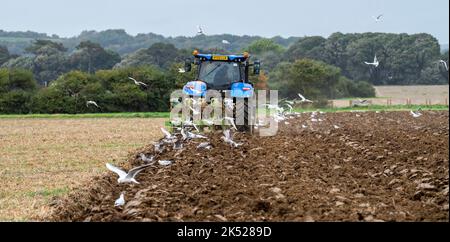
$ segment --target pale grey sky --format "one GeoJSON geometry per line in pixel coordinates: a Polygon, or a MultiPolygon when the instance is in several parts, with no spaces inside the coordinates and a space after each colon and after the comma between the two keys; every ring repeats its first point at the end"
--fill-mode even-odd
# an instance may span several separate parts
{"type": "Polygon", "coordinates": [[[29,30],[54,34],[66,37],[77,35],[84,30],[100,30],[121,28],[132,34],[153,32],[167,36],[192,36],[196,34],[196,25],[203,25],[206,34],[218,34],[227,33],[241,35],[258,35],[268,37],[279,35],[284,37],[317,35],[326,36],[338,31],[346,33],[355,32],[429,33],[433,35],[443,44],[449,43],[449,0],[280,0],[186,0],[69,0],[1,0],[0,9],[0,29],[10,31],[29,30]],[[372,17],[384,13],[384,20],[376,24],[372,17]]]}

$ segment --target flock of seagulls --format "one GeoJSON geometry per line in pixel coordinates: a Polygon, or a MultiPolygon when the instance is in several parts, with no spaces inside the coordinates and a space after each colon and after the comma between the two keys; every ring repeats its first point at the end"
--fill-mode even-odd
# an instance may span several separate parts
{"type": "MultiPolygon", "coordinates": [[[[197,133],[194,133],[187,129],[186,129],[184,125],[180,128],[175,128],[181,132],[172,133],[161,127],[160,129],[163,135],[162,139],[154,144],[154,151],[158,154],[164,152],[166,144],[173,144],[173,150],[180,150],[181,153],[183,149],[183,143],[189,142],[192,140],[205,140],[198,143],[196,149],[210,150],[214,148],[212,144],[208,141],[209,138],[201,134],[196,127],[197,133]]],[[[145,164],[131,169],[127,172],[111,164],[106,163],[106,168],[118,175],[117,183],[128,183],[139,184],[135,177],[144,170],[155,165],[156,163],[161,166],[169,166],[173,164],[173,161],[169,160],[161,160],[155,161],[154,156],[147,157],[145,154],[141,153],[139,157],[145,164]]],[[[275,111],[275,113],[270,116],[277,122],[283,121],[287,125],[291,124],[287,120],[301,115],[301,113],[293,112],[292,109],[292,105],[299,103],[311,103],[314,102],[304,97],[302,94],[298,93],[300,99],[280,101],[289,108],[285,109],[277,105],[266,105],[267,108],[275,111]]],[[[226,144],[233,148],[237,148],[243,145],[243,143],[239,143],[234,140],[230,129],[225,129],[220,139],[226,144]]],[[[318,114],[324,114],[324,112],[318,111],[312,111],[309,118],[310,123],[326,121],[318,114]]],[[[123,191],[114,203],[114,206],[119,207],[125,205],[125,194],[123,191]]],[[[420,109],[416,111],[411,110],[410,113],[414,118],[418,118],[422,116],[420,109]]],[[[266,125],[260,119],[254,128],[266,125]]],[[[234,128],[237,129],[232,118],[223,119],[229,121],[234,128]]],[[[333,129],[341,129],[337,124],[332,124],[333,129]]],[[[302,123],[301,128],[305,129],[309,126],[302,123]]],[[[356,117],[360,117],[358,113],[356,117]]]]}
{"type": "MultiPolygon", "coordinates": [[[[378,67],[380,63],[375,54],[375,56],[373,62],[363,62],[367,65],[371,65],[375,67],[376,68],[378,67]]],[[[373,18],[375,21],[377,23],[382,21],[384,16],[383,14],[380,14],[376,16],[373,16],[373,18]]],[[[447,61],[443,60],[439,60],[439,64],[440,64],[444,67],[447,72],[448,70],[448,66],[447,61]]],[[[394,76],[390,75],[388,77],[389,80],[392,80],[394,76]]]]}
{"type": "MultiPolygon", "coordinates": [[[[188,142],[199,139],[208,140],[209,138],[199,133],[194,133],[184,127],[176,128],[181,132],[177,133],[172,133],[161,127],[161,131],[163,135],[162,139],[154,144],[155,149],[153,150],[158,154],[164,152],[166,144],[173,144],[173,150],[183,150],[183,142],[188,142]]],[[[109,163],[106,163],[106,168],[110,171],[118,175],[117,181],[119,184],[124,183],[141,184],[136,179],[137,174],[150,167],[154,167],[156,163],[163,167],[172,165],[174,161],[168,160],[160,160],[156,161],[153,156],[148,157],[142,153],[138,156],[145,164],[131,169],[127,172],[109,163]]],[[[238,143],[233,140],[230,129],[223,131],[224,136],[222,138],[225,144],[227,144],[235,148],[244,144],[242,143],[238,143]]],[[[116,207],[120,207],[125,205],[125,192],[122,192],[119,197],[115,200],[114,205],[116,207]]],[[[198,143],[196,148],[199,149],[212,150],[213,146],[209,141],[198,143]]]]}
{"type": "MultiPolygon", "coordinates": [[[[192,121],[186,120],[180,130],[181,139],[174,134],[161,127],[161,131],[165,137],[162,140],[154,144],[154,150],[159,154],[163,152],[165,144],[173,144],[173,150],[183,150],[183,142],[198,139],[208,139],[208,137],[202,135],[197,127],[192,121]],[[194,133],[184,129],[184,124],[192,127],[199,133],[194,133]]],[[[106,168],[118,175],[117,183],[129,183],[140,184],[135,178],[138,174],[147,168],[155,165],[156,162],[153,156],[149,157],[141,153],[140,158],[145,164],[131,169],[127,172],[111,164],[107,163],[106,168]]],[[[265,104],[267,108],[275,111],[271,117],[277,122],[284,121],[285,124],[291,124],[285,120],[301,114],[293,112],[293,105],[300,103],[312,103],[314,102],[304,97],[302,94],[298,93],[300,99],[290,100],[284,100],[284,106],[289,109],[285,109],[277,105],[265,104]]],[[[233,140],[230,129],[225,129],[221,138],[224,143],[236,148],[244,144],[233,140]]],[[[117,200],[115,200],[114,207],[123,206],[125,203],[125,194],[123,191],[117,200]]],[[[323,112],[311,112],[310,122],[321,122],[325,120],[318,117],[318,113],[323,114],[323,112]]],[[[196,149],[202,149],[211,150],[213,147],[210,142],[202,142],[197,145],[196,149]]],[[[132,77],[128,77],[136,86],[149,87],[146,83],[138,81],[132,77]]],[[[237,130],[234,119],[226,116],[223,120],[237,130]]],[[[379,61],[375,54],[373,62],[363,62],[367,65],[372,65],[376,68],[380,65],[379,61]]],[[[168,166],[174,163],[170,160],[158,160],[159,166],[168,166]]],[[[233,108],[234,104],[232,99],[225,99],[224,103],[227,108],[233,108]]],[[[201,25],[197,25],[197,35],[206,35],[201,25]]],[[[418,111],[411,111],[410,114],[415,118],[419,118],[423,114],[418,111]]],[[[100,108],[98,104],[91,100],[86,102],[86,106],[93,105],[98,108],[100,108]]],[[[383,14],[374,17],[375,22],[382,22],[383,14]]],[[[448,72],[447,62],[440,60],[440,62],[448,72]]],[[[202,120],[208,125],[212,125],[215,123],[211,120],[202,120]]],[[[200,112],[190,107],[194,115],[200,114],[200,112]]],[[[229,46],[230,42],[224,39],[221,43],[229,46]]],[[[264,126],[263,122],[259,121],[255,127],[264,126]]],[[[177,72],[182,73],[186,72],[183,68],[179,68],[177,72]]],[[[341,129],[338,125],[333,124],[333,129],[341,129]]],[[[304,129],[309,128],[304,123],[300,126],[304,129]]]]}
{"type": "MultiPolygon", "coordinates": [[[[201,25],[197,25],[197,35],[206,35],[205,31],[204,31],[202,26],[201,25]]],[[[220,42],[223,42],[221,43],[225,45],[229,45],[231,44],[228,40],[224,39],[220,42]]]]}

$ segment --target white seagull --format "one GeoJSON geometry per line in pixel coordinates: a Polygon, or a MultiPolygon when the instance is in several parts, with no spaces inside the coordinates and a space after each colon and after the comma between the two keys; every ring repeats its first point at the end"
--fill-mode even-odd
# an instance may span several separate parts
{"type": "Polygon", "coordinates": [[[223,41],[222,39],[222,43],[225,44],[230,44],[230,42],[224,39],[223,41]]]}
{"type": "Polygon", "coordinates": [[[225,117],[224,119],[230,123],[233,127],[236,131],[237,129],[237,128],[235,124],[234,119],[231,117],[225,117]]]}
{"type": "Polygon", "coordinates": [[[204,32],[202,27],[199,25],[197,27],[197,34],[200,35],[205,35],[205,32],[204,32]]]}
{"type": "Polygon", "coordinates": [[[117,181],[119,182],[117,183],[128,183],[132,182],[138,184],[140,183],[135,180],[135,176],[140,172],[146,168],[152,165],[153,164],[148,164],[137,167],[134,168],[128,171],[128,173],[127,173],[119,168],[112,165],[108,163],[106,163],[106,167],[111,171],[117,174],[119,177],[117,181]]]}
{"type": "Polygon", "coordinates": [[[415,112],[411,110],[410,113],[414,118],[419,118],[417,117],[423,116],[421,115],[423,114],[418,111],[415,112]]]}
{"type": "Polygon", "coordinates": [[[141,85],[146,87],[149,86],[145,83],[138,81],[135,79],[131,77],[127,77],[131,80],[133,80],[136,85],[141,86],[141,85]]]}
{"type": "Polygon", "coordinates": [[[173,162],[169,160],[160,160],[158,161],[159,165],[163,166],[167,166],[172,164],[173,162]]]}
{"type": "Polygon", "coordinates": [[[190,120],[186,119],[184,123],[182,124],[185,126],[192,126],[198,131],[196,132],[200,132],[198,128],[195,123],[190,120]]]}
{"type": "Polygon", "coordinates": [[[299,96],[301,100],[298,102],[305,102],[312,103],[314,102],[310,100],[305,98],[302,94],[298,93],[297,95],[299,96]]]}
{"type": "Polygon", "coordinates": [[[375,54],[374,61],[371,63],[367,62],[363,62],[367,65],[372,65],[376,67],[380,66],[379,65],[379,62],[376,55],[375,54]]]}
{"type": "Polygon", "coordinates": [[[289,113],[292,113],[293,108],[291,104],[287,103],[286,105],[289,109],[289,113]]]}
{"type": "Polygon", "coordinates": [[[181,133],[183,137],[183,140],[190,139],[196,139],[198,138],[207,139],[207,137],[197,134],[192,133],[188,131],[186,131],[183,129],[182,128],[181,133]]]}
{"type": "Polygon", "coordinates": [[[284,102],[288,103],[286,104],[294,105],[295,102],[293,101],[285,100],[284,102]]]}
{"type": "Polygon", "coordinates": [[[222,132],[225,135],[220,138],[224,140],[224,142],[225,142],[229,144],[234,147],[237,147],[243,144],[241,143],[237,143],[231,139],[230,130],[226,130],[222,132]]]}
{"type": "Polygon", "coordinates": [[[439,63],[443,64],[446,70],[448,71],[448,66],[446,61],[442,60],[440,60],[439,63]]]}
{"type": "Polygon", "coordinates": [[[115,207],[119,206],[123,206],[125,204],[124,193],[125,192],[122,192],[117,200],[115,200],[115,204],[114,205],[115,207]]]}
{"type": "Polygon", "coordinates": [[[149,164],[147,163],[152,163],[154,158],[154,156],[151,156],[150,158],[145,155],[146,154],[141,153],[140,156],[140,157],[143,162],[149,164]]]}
{"type": "Polygon", "coordinates": [[[161,152],[163,151],[161,146],[163,145],[159,142],[155,142],[154,145],[154,150],[159,153],[163,153],[161,152]]]}
{"type": "Polygon", "coordinates": [[[185,69],[181,68],[179,68],[178,71],[180,73],[185,73],[186,72],[185,69]]]}
{"type": "Polygon", "coordinates": [[[208,150],[212,148],[209,142],[204,142],[200,143],[197,147],[197,149],[203,148],[204,149],[208,149],[208,150]]]}
{"type": "Polygon", "coordinates": [[[177,138],[165,129],[162,127],[160,128],[162,132],[165,136],[166,139],[170,140],[175,138],[177,138]]]}
{"type": "Polygon", "coordinates": [[[95,101],[87,101],[86,103],[86,107],[89,107],[89,105],[93,105],[97,107],[98,108],[100,108],[95,101]]]}
{"type": "Polygon", "coordinates": [[[375,17],[374,15],[373,17],[375,21],[376,22],[380,22],[382,20],[383,14],[381,14],[375,17]]]}

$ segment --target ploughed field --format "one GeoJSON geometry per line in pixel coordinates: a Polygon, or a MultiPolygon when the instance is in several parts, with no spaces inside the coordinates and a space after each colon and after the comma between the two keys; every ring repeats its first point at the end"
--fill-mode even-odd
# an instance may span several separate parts
{"type": "Polygon", "coordinates": [[[117,175],[107,170],[68,195],[53,201],[53,212],[44,219],[59,221],[120,221],[124,220],[141,221],[449,221],[449,115],[448,111],[428,111],[418,118],[412,117],[409,112],[357,112],[317,114],[317,122],[312,121],[309,112],[281,122],[277,135],[269,137],[252,136],[235,132],[233,140],[244,145],[234,148],[223,142],[220,131],[206,133],[213,147],[211,150],[197,149],[197,145],[205,140],[197,139],[185,142],[183,150],[173,150],[169,144],[161,154],[154,153],[154,147],[151,143],[137,152],[129,155],[128,160],[118,164],[126,170],[144,163],[138,154],[155,155],[155,160],[171,160],[174,164],[164,167],[157,163],[143,171],[136,178],[141,184],[118,184],[117,175]],[[114,201],[125,191],[125,206],[114,207],[114,201]]]}

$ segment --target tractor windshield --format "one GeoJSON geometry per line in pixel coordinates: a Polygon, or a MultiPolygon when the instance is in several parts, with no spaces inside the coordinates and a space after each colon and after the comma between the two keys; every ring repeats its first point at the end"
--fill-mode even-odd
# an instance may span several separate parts
{"type": "Polygon", "coordinates": [[[239,63],[232,62],[216,61],[205,61],[200,64],[199,74],[198,79],[207,83],[209,88],[216,89],[220,90],[228,88],[231,83],[239,81],[243,79],[242,69],[239,63]]]}

